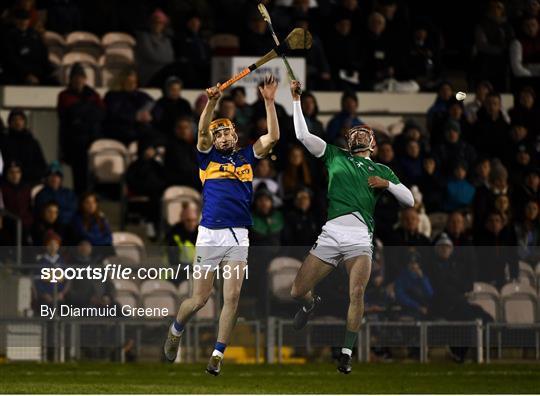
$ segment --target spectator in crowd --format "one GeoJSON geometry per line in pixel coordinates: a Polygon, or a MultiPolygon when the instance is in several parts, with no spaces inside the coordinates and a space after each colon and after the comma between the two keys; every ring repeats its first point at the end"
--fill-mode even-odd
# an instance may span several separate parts
{"type": "Polygon", "coordinates": [[[438,162],[439,168],[444,176],[448,176],[451,175],[451,166],[453,162],[458,161],[463,162],[468,167],[474,165],[476,160],[476,151],[470,144],[461,139],[461,126],[456,120],[448,120],[444,128],[444,141],[434,148],[434,152],[433,153],[438,162]]]}
{"type": "Polygon", "coordinates": [[[399,44],[392,40],[391,36],[386,30],[386,21],[384,16],[378,12],[374,12],[369,15],[367,25],[367,30],[361,40],[361,61],[360,72],[361,88],[368,90],[372,90],[376,84],[388,79],[396,77],[396,72],[397,64],[401,50],[399,44]]]}
{"type": "Polygon", "coordinates": [[[286,205],[290,204],[293,199],[297,189],[300,187],[311,187],[313,184],[313,178],[311,169],[305,155],[304,149],[301,146],[295,145],[290,147],[287,158],[287,164],[279,177],[279,181],[281,188],[282,197],[286,205]]]}
{"type": "Polygon", "coordinates": [[[462,137],[463,136],[467,136],[471,133],[469,132],[470,126],[468,123],[464,114],[464,109],[463,102],[458,100],[454,96],[448,101],[448,115],[446,119],[442,120],[441,125],[434,125],[434,128],[431,133],[431,144],[435,145],[444,141],[444,137],[445,129],[449,122],[453,122],[457,123],[460,127],[462,137]]]}
{"type": "Polygon", "coordinates": [[[402,313],[407,316],[411,316],[417,320],[430,318],[431,314],[430,310],[433,300],[433,291],[430,280],[423,272],[418,255],[412,253],[407,266],[402,270],[395,282],[395,290],[396,302],[401,305],[403,309],[402,313]]]}
{"type": "Polygon", "coordinates": [[[272,198],[274,203],[274,207],[278,208],[282,206],[282,201],[280,195],[280,186],[276,179],[276,173],[272,161],[268,158],[261,158],[257,163],[254,171],[253,186],[253,190],[256,191],[260,188],[264,188],[272,193],[272,198]]]}
{"type": "MultiPolygon", "coordinates": [[[[518,94],[517,100],[513,108],[508,111],[513,124],[520,124],[527,128],[530,134],[529,139],[536,142],[536,138],[540,135],[540,114],[539,109],[535,102],[536,94],[532,87],[526,86],[521,88],[518,94]]],[[[539,52],[540,50],[540,43],[539,45],[539,52]]]]}
{"type": "Polygon", "coordinates": [[[14,161],[19,163],[21,167],[23,175],[23,180],[33,185],[39,183],[47,167],[40,143],[34,138],[32,134],[27,128],[27,119],[25,113],[20,109],[16,108],[11,111],[8,117],[8,121],[9,129],[7,135],[3,136],[0,143],[1,147],[1,151],[4,163],[9,163],[14,161]]]}
{"type": "Polygon", "coordinates": [[[406,142],[405,153],[398,158],[399,169],[401,170],[402,182],[406,185],[420,184],[424,175],[423,162],[423,158],[419,143],[413,139],[406,142]]]}
{"type": "Polygon", "coordinates": [[[477,188],[482,187],[489,189],[489,178],[491,171],[491,160],[487,157],[481,157],[476,160],[474,171],[474,175],[472,177],[472,181],[473,185],[477,188]]]}
{"type": "Polygon", "coordinates": [[[15,0],[10,8],[6,9],[2,16],[3,23],[8,26],[15,25],[16,21],[16,16],[19,11],[22,10],[27,12],[29,16],[29,27],[33,29],[40,34],[45,30],[40,16],[34,0],[15,0]]]}
{"type": "Polygon", "coordinates": [[[148,124],[152,121],[151,110],[153,103],[152,98],[144,92],[138,89],[138,77],[135,71],[131,69],[125,69],[118,77],[114,88],[106,94],[104,100],[107,111],[104,123],[104,128],[108,137],[118,140],[127,145],[132,142],[140,139],[148,130],[143,126],[148,124]]]}
{"type": "MultiPolygon", "coordinates": [[[[464,214],[460,211],[454,211],[448,215],[445,228],[444,228],[443,233],[451,240],[453,247],[453,255],[456,260],[460,262],[467,263],[472,266],[476,265],[476,259],[475,251],[473,247],[473,238],[471,232],[466,226],[466,220],[464,214]]],[[[434,241],[437,241],[441,234],[434,238],[434,241]]]]}
{"type": "Polygon", "coordinates": [[[442,70],[441,43],[441,36],[435,32],[430,23],[426,21],[419,21],[414,25],[412,36],[408,46],[405,60],[406,70],[397,70],[404,78],[416,80],[424,89],[431,89],[439,78],[442,70]]]}
{"type": "MultiPolygon", "coordinates": [[[[58,280],[54,283],[50,280],[39,277],[34,284],[37,296],[37,304],[51,306],[55,305],[55,301],[59,303],[64,302],[71,288],[71,281],[67,280],[64,278],[58,280]]],[[[38,271],[39,273],[41,268],[51,268],[64,267],[64,261],[60,253],[60,249],[62,241],[59,235],[51,231],[45,236],[44,243],[44,254],[38,258],[37,264],[40,269],[38,271]]]]}
{"type": "Polygon", "coordinates": [[[518,254],[519,260],[527,262],[534,265],[540,260],[540,230],[539,215],[540,207],[538,201],[532,200],[526,203],[524,207],[522,206],[519,208],[523,208],[520,220],[515,223],[515,231],[518,244],[518,254]]]}
{"type": "MultiPolygon", "coordinates": [[[[257,90],[256,88],[257,99],[251,106],[252,124],[261,117],[266,117],[265,103],[259,88],[264,86],[264,81],[261,80],[258,85],[257,90]]],[[[283,128],[292,129],[288,126],[291,124],[291,119],[283,106],[278,103],[275,103],[277,116],[280,126],[283,132],[283,128]]]]}
{"type": "Polygon", "coordinates": [[[106,257],[113,254],[112,243],[112,233],[108,222],[104,214],[100,209],[97,197],[95,193],[89,192],[84,194],[80,197],[79,204],[79,209],[73,218],[72,225],[76,238],[88,240],[94,246],[99,246],[100,250],[96,253],[102,258],[106,257]]]}
{"type": "Polygon", "coordinates": [[[523,182],[516,186],[515,190],[512,196],[512,200],[516,208],[524,208],[528,201],[535,201],[540,202],[540,170],[536,168],[530,167],[526,172],[524,176],[523,182]]]}
{"type": "Polygon", "coordinates": [[[241,54],[245,56],[261,56],[275,46],[271,35],[267,34],[267,24],[258,11],[254,11],[248,18],[247,29],[241,36],[240,45],[241,54]]]}
{"type": "Polygon", "coordinates": [[[236,109],[235,114],[236,121],[236,125],[243,129],[248,128],[252,118],[252,110],[251,106],[247,103],[246,98],[246,93],[245,88],[240,86],[232,89],[230,95],[233,100],[236,109]]]}
{"type": "Polygon", "coordinates": [[[489,0],[486,16],[475,28],[475,42],[477,69],[477,76],[487,79],[492,82],[496,90],[504,92],[506,88],[505,80],[508,68],[508,52],[510,43],[514,37],[514,33],[512,28],[506,17],[505,7],[503,2],[499,0],[489,0]]]}
{"type": "Polygon", "coordinates": [[[427,116],[427,125],[430,132],[439,125],[443,124],[443,122],[447,119],[448,113],[448,106],[450,101],[453,96],[453,88],[451,84],[447,81],[442,81],[439,85],[437,89],[437,96],[433,105],[428,109],[427,116]]]}
{"type": "Polygon", "coordinates": [[[312,207],[312,199],[313,193],[308,188],[301,188],[296,192],[292,209],[286,213],[285,218],[286,220],[282,239],[284,245],[299,247],[300,249],[293,249],[292,252],[296,253],[300,253],[299,259],[304,257],[306,253],[305,249],[312,246],[316,241],[320,228],[319,222],[314,213],[312,207]]]}
{"type": "Polygon", "coordinates": [[[480,186],[476,191],[473,204],[474,222],[474,228],[475,232],[484,227],[487,216],[490,210],[493,210],[496,197],[501,194],[507,194],[512,195],[512,192],[508,183],[508,172],[504,166],[498,161],[493,161],[489,178],[489,182],[487,186],[480,186]]]}
{"type": "Polygon", "coordinates": [[[475,188],[467,179],[467,164],[463,161],[458,161],[454,166],[452,175],[446,183],[446,195],[444,205],[445,212],[450,212],[461,209],[466,209],[473,201],[475,192],[475,188]]]}
{"type": "Polygon", "coordinates": [[[475,124],[477,120],[477,114],[481,107],[482,108],[485,101],[488,95],[494,91],[492,84],[488,81],[479,81],[476,85],[474,100],[464,105],[465,111],[465,115],[469,124],[475,124]]]}
{"type": "Polygon", "coordinates": [[[428,156],[423,161],[422,165],[423,167],[423,173],[418,185],[423,194],[423,200],[427,213],[442,211],[442,205],[446,189],[446,181],[439,170],[435,158],[428,156]]]}
{"type": "MultiPolygon", "coordinates": [[[[431,281],[434,292],[432,307],[432,314],[450,321],[473,321],[480,318],[484,323],[493,321],[492,317],[477,305],[469,303],[467,295],[473,288],[473,284],[476,278],[475,267],[468,263],[460,260],[454,253],[454,247],[452,241],[444,232],[435,242],[435,259],[427,266],[426,271],[431,281]]],[[[464,362],[468,347],[451,347],[451,351],[455,360],[460,363],[464,362]]]]}
{"type": "Polygon", "coordinates": [[[539,23],[538,18],[532,15],[528,15],[521,20],[521,30],[516,39],[512,40],[509,49],[510,63],[513,76],[517,78],[540,78],[540,44],[539,23]]]}
{"type": "Polygon", "coordinates": [[[518,261],[518,248],[516,235],[513,227],[505,227],[503,217],[501,213],[492,210],[488,215],[483,228],[477,232],[474,238],[474,242],[477,247],[477,256],[482,258],[478,263],[478,274],[477,281],[487,282],[499,288],[503,286],[509,279],[517,279],[519,270],[518,261]],[[508,268],[509,278],[506,275],[506,268],[508,268]]]}
{"type": "Polygon", "coordinates": [[[193,120],[188,116],[180,116],[176,122],[173,136],[169,137],[165,152],[164,164],[167,175],[168,184],[173,185],[186,185],[200,190],[201,186],[197,162],[196,154],[194,146],[195,143],[193,125],[193,120]]]}
{"type": "Polygon", "coordinates": [[[8,78],[8,83],[15,85],[54,85],[55,81],[51,76],[53,70],[49,62],[47,49],[44,44],[38,32],[30,27],[30,13],[24,9],[14,9],[13,16],[15,21],[14,26],[8,29],[3,38],[3,56],[7,70],[8,78]]]}
{"type": "Polygon", "coordinates": [[[509,196],[505,194],[500,194],[495,198],[494,205],[494,210],[501,214],[503,221],[503,226],[509,226],[509,227],[513,226],[513,222],[514,218],[509,196]]]}
{"type": "Polygon", "coordinates": [[[333,116],[327,126],[326,140],[328,143],[332,143],[341,138],[344,134],[347,131],[352,127],[363,124],[363,123],[357,114],[358,108],[358,99],[355,93],[348,91],[343,93],[341,100],[341,111],[333,116]]]}
{"type": "Polygon", "coordinates": [[[301,97],[301,101],[302,109],[306,123],[311,134],[317,135],[324,140],[326,139],[326,135],[324,127],[322,123],[318,118],[319,109],[317,101],[315,97],[311,92],[307,91],[302,93],[301,97]]]}
{"type": "Polygon", "coordinates": [[[72,233],[68,224],[63,224],[59,221],[60,213],[60,209],[58,203],[53,200],[42,205],[39,214],[33,224],[32,229],[32,240],[34,246],[43,246],[46,235],[50,232],[53,232],[61,237],[64,244],[69,244],[71,241],[72,233]]]}
{"type": "MultiPolygon", "coordinates": [[[[198,229],[200,214],[199,206],[194,202],[186,202],[183,206],[179,222],[172,226],[166,235],[167,253],[168,262],[170,267],[175,268],[179,265],[183,267],[193,264],[195,256],[195,247],[198,233],[198,229]]],[[[181,273],[182,279],[173,279],[173,283],[179,283],[185,279],[185,273],[181,273]]]]}
{"type": "Polygon", "coordinates": [[[146,86],[152,82],[152,78],[162,69],[166,66],[174,62],[174,53],[172,40],[167,31],[167,27],[169,23],[169,18],[162,10],[158,8],[151,14],[149,24],[149,30],[137,32],[136,37],[135,57],[138,68],[138,73],[141,85],[146,86]]]}
{"type": "Polygon", "coordinates": [[[400,175],[399,165],[395,157],[394,149],[392,143],[388,140],[380,142],[377,146],[377,154],[376,158],[377,162],[385,165],[392,169],[396,175],[400,175]]]}
{"type": "Polygon", "coordinates": [[[502,159],[507,166],[511,166],[511,164],[515,163],[516,157],[515,159],[516,153],[522,149],[522,147],[531,148],[531,141],[529,138],[529,133],[527,128],[522,124],[518,123],[514,123],[511,128],[511,130],[505,145],[506,149],[504,154],[504,158],[502,159]]]}
{"type": "Polygon", "coordinates": [[[183,86],[183,82],[175,76],[171,76],[166,81],[163,90],[163,95],[155,104],[152,110],[152,116],[155,127],[163,134],[167,136],[173,135],[178,118],[182,116],[192,116],[192,110],[189,102],[181,96],[183,86]]]}
{"type": "Polygon", "coordinates": [[[392,289],[385,284],[384,273],[383,268],[377,266],[374,260],[374,265],[365,294],[365,313],[367,320],[374,321],[381,321],[388,320],[390,315],[390,310],[395,303],[395,297],[392,289]]]}
{"type": "Polygon", "coordinates": [[[161,160],[158,155],[158,151],[151,141],[145,140],[139,142],[138,149],[138,156],[137,160],[130,164],[126,173],[126,180],[129,191],[135,194],[148,197],[149,201],[146,206],[144,215],[146,220],[147,234],[149,238],[156,238],[156,231],[159,227],[161,203],[161,198],[167,186],[166,171],[161,160]]]}
{"type": "MultiPolygon", "coordinates": [[[[14,161],[7,164],[5,171],[5,178],[1,185],[1,193],[3,200],[4,207],[6,210],[19,217],[22,223],[23,231],[23,241],[26,243],[33,220],[31,205],[31,189],[29,185],[23,181],[23,172],[20,164],[14,161]]],[[[14,227],[12,232],[15,232],[14,227]]]]}
{"type": "MultiPolygon", "coordinates": [[[[323,44],[319,36],[311,31],[312,37],[312,44],[310,50],[300,50],[296,56],[301,56],[305,58],[306,62],[306,78],[307,86],[315,90],[328,90],[333,89],[332,77],[330,67],[324,48],[323,44]]],[[[310,31],[310,26],[309,19],[305,16],[301,16],[296,19],[295,26],[310,31]]]]}
{"type": "Polygon", "coordinates": [[[402,133],[398,134],[393,140],[393,146],[397,157],[405,156],[407,143],[411,140],[416,141],[419,145],[421,153],[425,154],[431,151],[431,145],[430,141],[419,124],[411,120],[407,120],[404,126],[402,133]]]}
{"type": "Polygon", "coordinates": [[[49,167],[47,173],[47,175],[43,189],[36,195],[34,205],[37,214],[39,213],[44,205],[51,201],[57,202],[59,209],[59,223],[65,225],[70,223],[77,209],[77,196],[72,190],[63,186],[63,173],[61,165],[58,161],[53,161],[49,167]]]}
{"type": "Polygon", "coordinates": [[[407,34],[410,29],[408,10],[405,2],[399,2],[399,0],[375,0],[373,10],[379,13],[385,18],[388,32],[391,37],[394,41],[402,46],[406,41],[407,34]]]}
{"type": "Polygon", "coordinates": [[[510,175],[514,185],[522,182],[526,173],[527,173],[529,169],[537,166],[536,155],[532,148],[527,145],[522,143],[516,149],[513,153],[513,156],[508,164],[509,168],[510,175]]]}
{"type": "Polygon", "coordinates": [[[258,246],[279,246],[281,243],[281,236],[284,225],[284,219],[281,211],[274,209],[271,191],[260,187],[255,194],[253,206],[253,226],[250,230],[250,240],[253,245],[258,246]]]}
{"type": "Polygon", "coordinates": [[[310,0],[294,0],[287,2],[280,2],[283,4],[276,4],[271,13],[273,24],[277,32],[282,35],[285,35],[289,33],[291,27],[298,18],[301,18],[312,24],[313,28],[318,29],[318,15],[319,7],[314,7],[310,5],[310,0]]]}
{"type": "Polygon", "coordinates": [[[481,153],[489,156],[501,158],[504,149],[499,142],[505,141],[508,136],[510,127],[502,112],[501,97],[498,93],[490,93],[487,97],[484,106],[478,111],[477,115],[478,119],[474,127],[471,144],[481,153]]]}
{"type": "MultiPolygon", "coordinates": [[[[192,13],[187,16],[183,30],[179,33],[175,45],[175,50],[176,58],[181,66],[182,73],[178,73],[184,78],[186,88],[197,88],[209,86],[211,54],[210,48],[207,42],[201,35],[201,16],[196,13],[192,13]]],[[[266,49],[271,47],[262,47],[266,49]]]]}
{"type": "Polygon", "coordinates": [[[48,2],[46,10],[46,22],[47,30],[56,32],[63,35],[70,33],[70,32],[83,30],[82,25],[82,16],[79,8],[78,1],[72,0],[54,0],[48,2]]]}
{"type": "Polygon", "coordinates": [[[404,254],[406,257],[406,252],[414,252],[424,257],[428,254],[424,253],[426,247],[430,245],[429,239],[419,232],[419,215],[416,208],[406,208],[400,211],[400,219],[398,227],[394,231],[388,242],[384,244],[392,247],[387,253],[386,272],[385,277],[388,282],[393,281],[406,265],[403,261],[404,254]]]}
{"type": "MultiPolygon", "coordinates": [[[[113,282],[109,279],[104,280],[83,278],[81,279],[76,279],[71,282],[71,290],[68,296],[69,303],[76,307],[82,308],[87,307],[94,307],[98,308],[107,307],[113,307],[116,303],[116,290],[113,282]]],[[[96,267],[99,265],[94,258],[92,244],[87,240],[82,239],[77,245],[75,253],[70,263],[76,267],[96,267]]]]}
{"type": "Polygon", "coordinates": [[[60,124],[59,130],[61,158],[71,166],[73,174],[73,182],[75,191],[80,194],[87,189],[88,160],[87,151],[93,141],[101,137],[101,124],[105,116],[105,106],[99,94],[86,84],[86,73],[80,63],[75,63],[70,70],[68,87],[58,94],[57,111],[60,124]]]}
{"type": "Polygon", "coordinates": [[[360,53],[361,46],[357,36],[353,33],[351,15],[345,12],[340,12],[335,15],[333,29],[327,36],[324,42],[325,50],[328,59],[333,80],[336,84],[338,89],[355,89],[359,88],[359,75],[361,54],[360,53]]]}

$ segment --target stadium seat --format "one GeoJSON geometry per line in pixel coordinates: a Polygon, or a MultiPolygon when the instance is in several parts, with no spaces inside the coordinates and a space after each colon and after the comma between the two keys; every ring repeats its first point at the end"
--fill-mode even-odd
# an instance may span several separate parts
{"type": "Polygon", "coordinates": [[[120,279],[114,279],[113,283],[115,287],[117,296],[116,299],[119,304],[124,305],[129,305],[133,307],[139,307],[140,296],[140,292],[138,286],[133,281],[120,279]]]}
{"type": "Polygon", "coordinates": [[[294,258],[286,257],[277,257],[271,261],[268,270],[268,274],[269,290],[272,296],[283,302],[292,302],[293,300],[290,295],[291,287],[294,280],[299,269],[302,264],[300,261],[294,258]]]}
{"type": "Polygon", "coordinates": [[[81,31],[75,31],[70,33],[66,37],[66,44],[70,49],[72,51],[83,52],[93,56],[96,60],[100,57],[103,52],[103,50],[100,39],[94,34],[89,32],[81,31]]]}
{"type": "Polygon", "coordinates": [[[107,32],[102,38],[101,43],[103,47],[108,48],[116,48],[135,47],[136,43],[135,39],[130,35],[126,33],[120,32],[107,32]]]}
{"type": "Polygon", "coordinates": [[[172,186],[166,189],[162,197],[162,218],[166,225],[171,226],[177,222],[182,211],[182,206],[184,202],[194,201],[200,204],[201,202],[201,196],[199,192],[191,187],[183,186],[172,186]]]}
{"type": "Polygon", "coordinates": [[[45,31],[42,36],[44,43],[47,48],[49,55],[55,55],[61,59],[66,51],[66,42],[63,36],[55,32],[51,31],[45,31]]]}
{"type": "Polygon", "coordinates": [[[104,65],[101,70],[101,85],[104,87],[111,87],[112,83],[115,81],[125,68],[125,65],[104,65]]]}
{"type": "Polygon", "coordinates": [[[473,286],[473,290],[469,296],[469,302],[479,306],[492,316],[497,322],[500,317],[500,297],[499,293],[495,287],[489,284],[481,282],[475,282],[473,286]]]}
{"type": "Polygon", "coordinates": [[[176,287],[170,282],[163,280],[147,280],[142,283],[140,289],[144,308],[167,308],[170,316],[175,316],[177,312],[177,303],[178,303],[176,287]]]}
{"type": "Polygon", "coordinates": [[[536,286],[536,279],[535,274],[533,269],[528,263],[521,261],[519,263],[519,283],[525,284],[534,287],[536,286]]]}
{"type": "Polygon", "coordinates": [[[432,231],[431,235],[437,235],[439,234],[445,229],[448,217],[448,214],[441,212],[436,212],[428,214],[428,217],[430,221],[432,229],[432,231]]]}
{"type": "Polygon", "coordinates": [[[136,141],[134,141],[130,143],[127,149],[128,153],[128,164],[129,164],[137,160],[138,156],[138,142],[136,141]]]}
{"type": "Polygon", "coordinates": [[[88,151],[90,180],[99,183],[121,183],[127,167],[127,148],[121,142],[110,139],[98,139],[92,143],[88,151]]]}
{"type": "Polygon", "coordinates": [[[240,54],[240,41],[237,35],[231,34],[216,34],[210,37],[209,44],[212,50],[214,56],[232,56],[240,54]]]}
{"type": "Polygon", "coordinates": [[[63,56],[62,61],[61,81],[65,86],[69,81],[69,77],[70,71],[74,63],[80,63],[86,73],[87,79],[87,84],[93,87],[100,85],[101,77],[100,68],[97,61],[91,54],[76,51],[74,52],[69,52],[63,56]]]}
{"type": "Polygon", "coordinates": [[[125,267],[130,267],[134,268],[139,266],[139,263],[136,261],[131,257],[116,255],[112,256],[110,256],[106,257],[103,261],[104,266],[108,264],[114,264],[121,265],[125,267]]]}
{"type": "Polygon", "coordinates": [[[538,316],[537,307],[538,303],[536,291],[529,285],[514,282],[505,285],[501,290],[502,312],[503,320],[508,323],[519,324],[528,324],[538,322],[538,316]]]}
{"type": "Polygon", "coordinates": [[[104,55],[100,59],[100,64],[103,66],[116,66],[125,67],[131,65],[135,62],[134,59],[134,54],[132,49],[128,47],[121,47],[119,48],[115,47],[107,48],[104,55]]]}
{"type": "Polygon", "coordinates": [[[538,294],[540,298],[540,264],[539,262],[536,266],[535,270],[536,278],[536,282],[538,290],[538,294]]]}
{"type": "Polygon", "coordinates": [[[144,243],[140,237],[135,234],[128,232],[112,232],[113,246],[115,250],[116,255],[130,258],[140,265],[146,256],[145,247],[144,243]]]}

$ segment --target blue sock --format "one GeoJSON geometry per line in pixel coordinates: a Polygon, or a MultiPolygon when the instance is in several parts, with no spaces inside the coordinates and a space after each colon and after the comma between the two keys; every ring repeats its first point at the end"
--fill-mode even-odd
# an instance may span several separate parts
{"type": "Polygon", "coordinates": [[[227,345],[225,343],[217,342],[216,341],[215,347],[214,349],[222,353],[224,353],[225,350],[227,345]]]}
{"type": "Polygon", "coordinates": [[[179,333],[183,331],[184,327],[184,325],[175,320],[173,323],[173,326],[175,330],[179,333]]]}

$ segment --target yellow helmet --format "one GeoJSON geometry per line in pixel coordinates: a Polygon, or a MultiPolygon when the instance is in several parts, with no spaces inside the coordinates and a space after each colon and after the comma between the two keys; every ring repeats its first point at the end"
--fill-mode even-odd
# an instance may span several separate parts
{"type": "Polygon", "coordinates": [[[234,130],[234,124],[229,119],[225,118],[220,118],[211,122],[209,126],[209,132],[213,135],[217,132],[226,129],[230,129],[234,130]]]}

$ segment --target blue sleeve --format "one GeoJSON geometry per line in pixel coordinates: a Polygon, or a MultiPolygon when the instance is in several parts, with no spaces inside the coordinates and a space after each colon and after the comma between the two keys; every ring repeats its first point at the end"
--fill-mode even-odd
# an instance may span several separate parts
{"type": "Polygon", "coordinates": [[[405,280],[402,276],[396,280],[395,285],[395,293],[397,302],[402,305],[406,307],[414,308],[415,309],[419,309],[420,305],[413,299],[407,294],[406,289],[405,280]]]}
{"type": "Polygon", "coordinates": [[[215,149],[213,145],[209,152],[205,153],[200,151],[196,148],[197,157],[197,161],[200,169],[205,170],[211,160],[212,157],[215,151],[215,149]]]}
{"type": "Polygon", "coordinates": [[[424,288],[425,293],[431,298],[433,295],[434,294],[433,289],[429,280],[427,276],[424,275],[422,279],[422,283],[424,288]]]}
{"type": "Polygon", "coordinates": [[[240,150],[241,155],[242,155],[246,158],[247,162],[253,166],[254,166],[257,160],[256,156],[255,158],[254,146],[251,144],[246,147],[240,150]]]}

